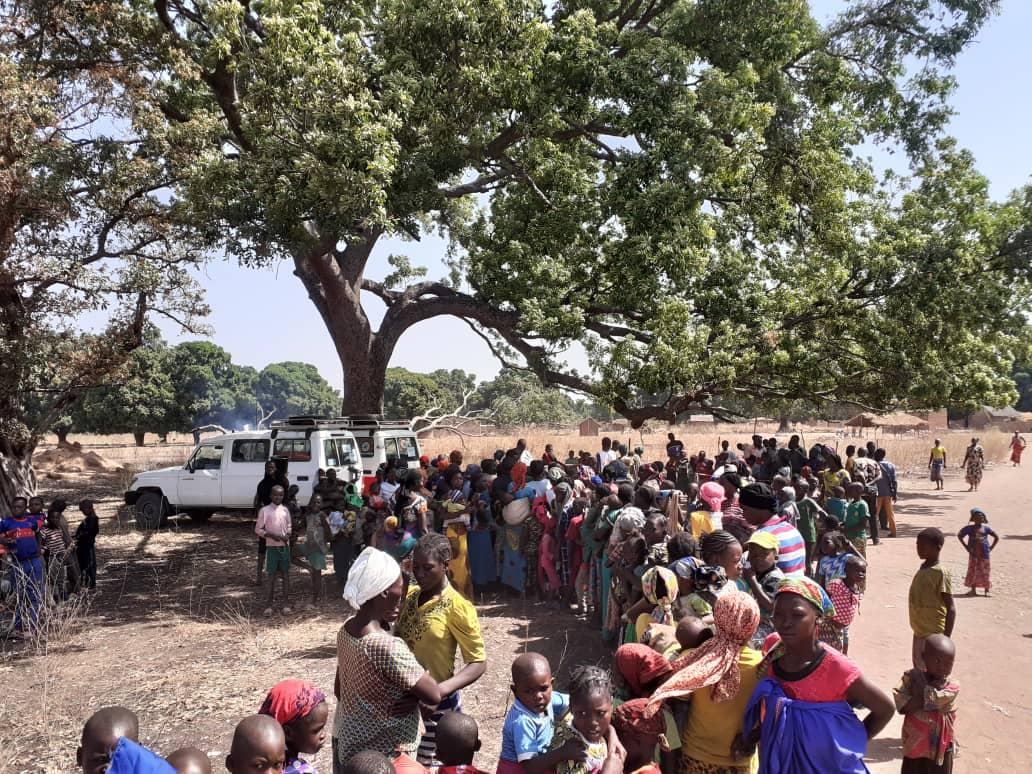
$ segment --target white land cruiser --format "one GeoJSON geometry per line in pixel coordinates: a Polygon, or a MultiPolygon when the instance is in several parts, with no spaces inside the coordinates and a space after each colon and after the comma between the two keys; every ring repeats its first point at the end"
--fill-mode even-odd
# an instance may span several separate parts
{"type": "Polygon", "coordinates": [[[420,451],[418,440],[409,422],[398,420],[386,420],[374,415],[357,415],[332,421],[349,430],[354,436],[357,442],[361,459],[363,491],[374,478],[378,468],[384,464],[397,468],[417,469],[419,465],[420,451]]]}
{"type": "Polygon", "coordinates": [[[136,522],[141,529],[154,529],[164,524],[172,513],[184,513],[200,523],[206,520],[216,511],[253,510],[256,487],[263,476],[265,463],[271,458],[298,488],[298,504],[306,505],[316,482],[317,469],[336,468],[339,480],[365,485],[372,480],[378,467],[385,463],[401,467],[418,468],[420,452],[417,439],[408,422],[385,420],[371,415],[329,419],[321,417],[293,416],[284,421],[273,422],[270,430],[232,433],[205,439],[196,447],[185,465],[140,473],[134,478],[125,494],[125,502],[134,507],[136,522]]]}
{"type": "Polygon", "coordinates": [[[135,476],[125,494],[125,502],[134,507],[136,523],[142,529],[154,529],[164,524],[170,514],[184,513],[197,521],[205,522],[215,511],[252,510],[257,485],[264,475],[264,466],[271,458],[298,488],[298,503],[306,505],[317,482],[317,470],[335,468],[341,481],[358,482],[362,475],[362,463],[356,438],[345,426],[346,420],[330,420],[313,417],[291,417],[286,421],[274,422],[269,430],[231,433],[205,439],[198,445],[183,466],[143,472],[135,476]]]}

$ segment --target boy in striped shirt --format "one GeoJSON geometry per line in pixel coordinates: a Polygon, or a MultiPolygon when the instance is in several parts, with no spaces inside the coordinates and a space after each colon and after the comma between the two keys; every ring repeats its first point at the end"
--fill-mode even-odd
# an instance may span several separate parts
{"type": "Polygon", "coordinates": [[[777,500],[770,486],[764,483],[755,483],[741,489],[739,500],[745,519],[759,532],[769,532],[777,538],[779,546],[776,566],[788,577],[804,577],[806,569],[806,552],[805,543],[801,534],[790,522],[775,514],[777,500]]]}

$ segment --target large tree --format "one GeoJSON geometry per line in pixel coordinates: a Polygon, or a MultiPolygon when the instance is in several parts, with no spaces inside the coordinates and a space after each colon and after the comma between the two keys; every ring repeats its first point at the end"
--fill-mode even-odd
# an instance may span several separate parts
{"type": "Polygon", "coordinates": [[[1026,197],[995,206],[967,156],[942,139],[953,60],[997,7],[993,0],[856,0],[825,27],[817,23],[803,0],[385,0],[377,3],[336,0],[131,2],[138,15],[126,48],[147,61],[148,99],[140,102],[137,120],[180,179],[178,193],[224,248],[249,266],[289,260],[330,332],[345,375],[345,409],[367,413],[380,409],[388,364],[399,338],[415,324],[442,315],[457,315],[485,337],[503,360],[555,385],[592,394],[636,422],[710,409],[736,397],[778,402],[847,399],[875,408],[1010,397],[1009,366],[1022,346],[1028,260],[1026,197]],[[370,258],[385,236],[419,237],[439,231],[449,240],[450,277],[421,281],[408,255],[391,255],[392,273],[382,282],[366,276],[370,258]],[[918,180],[879,179],[856,148],[869,139],[905,153],[918,180]],[[575,341],[590,353],[590,373],[569,369],[564,355],[575,341]],[[371,297],[387,307],[375,330],[364,306],[371,297]]]}
{"type": "Polygon", "coordinates": [[[189,328],[205,310],[187,270],[199,257],[186,247],[195,243],[170,197],[171,173],[160,156],[152,155],[131,129],[131,113],[144,83],[135,79],[136,65],[115,47],[131,18],[121,3],[0,2],[0,396],[0,515],[7,512],[12,497],[36,491],[31,458],[41,437],[90,390],[122,380],[131,353],[142,344],[147,318],[162,314],[189,328]]]}

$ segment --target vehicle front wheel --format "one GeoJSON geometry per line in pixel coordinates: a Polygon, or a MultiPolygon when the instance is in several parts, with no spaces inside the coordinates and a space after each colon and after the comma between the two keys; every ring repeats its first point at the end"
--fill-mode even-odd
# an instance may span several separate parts
{"type": "Polygon", "coordinates": [[[135,520],[138,528],[142,530],[156,530],[167,522],[167,511],[165,499],[161,493],[147,492],[140,496],[135,505],[135,520]]]}

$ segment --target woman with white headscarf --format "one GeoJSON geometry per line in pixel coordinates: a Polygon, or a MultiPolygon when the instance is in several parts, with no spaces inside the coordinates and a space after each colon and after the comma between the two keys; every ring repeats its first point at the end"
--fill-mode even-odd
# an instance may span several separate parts
{"type": "Polygon", "coordinates": [[[335,692],[338,702],[333,731],[333,774],[341,774],[347,762],[355,753],[365,750],[376,750],[391,758],[416,752],[420,734],[418,701],[435,707],[442,699],[438,684],[420,664],[402,640],[395,637],[383,627],[397,619],[404,590],[402,573],[396,561],[386,553],[371,547],[361,553],[350,569],[343,597],[357,612],[342,625],[338,637],[338,658],[335,692]]]}

